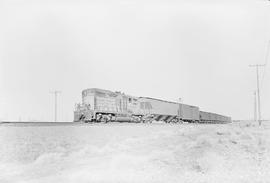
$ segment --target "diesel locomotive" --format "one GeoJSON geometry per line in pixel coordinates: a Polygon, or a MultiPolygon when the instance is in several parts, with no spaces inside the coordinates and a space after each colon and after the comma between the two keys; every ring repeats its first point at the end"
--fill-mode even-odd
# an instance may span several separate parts
{"type": "Polygon", "coordinates": [[[189,123],[227,123],[231,122],[231,118],[226,116],[208,112],[200,111],[199,107],[185,104],[181,103],[173,102],[152,98],[146,97],[136,97],[119,92],[112,92],[112,91],[95,88],[90,88],[82,91],[82,103],[76,104],[74,114],[74,122],[110,122],[114,121],[123,122],[145,122],[162,121],[166,123],[191,122],[189,123]]]}

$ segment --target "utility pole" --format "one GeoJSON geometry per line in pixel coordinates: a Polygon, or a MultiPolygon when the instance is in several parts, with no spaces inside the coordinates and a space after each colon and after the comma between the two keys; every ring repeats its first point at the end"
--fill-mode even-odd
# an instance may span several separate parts
{"type": "Polygon", "coordinates": [[[263,65],[257,64],[255,65],[248,65],[251,67],[256,67],[257,81],[257,90],[258,104],[258,120],[260,126],[261,124],[261,113],[260,98],[260,93],[259,78],[259,67],[261,67],[265,66],[265,64],[263,65]]]}
{"type": "Polygon", "coordinates": [[[182,100],[183,99],[179,98],[179,122],[182,117],[182,103],[181,105],[182,100]]]}
{"type": "Polygon", "coordinates": [[[256,91],[254,91],[254,92],[254,121],[257,122],[257,101],[256,96],[257,98],[256,91]]]}
{"type": "Polygon", "coordinates": [[[54,94],[55,98],[55,122],[57,122],[57,95],[61,93],[61,91],[59,91],[55,90],[55,91],[49,93],[54,94]]]}

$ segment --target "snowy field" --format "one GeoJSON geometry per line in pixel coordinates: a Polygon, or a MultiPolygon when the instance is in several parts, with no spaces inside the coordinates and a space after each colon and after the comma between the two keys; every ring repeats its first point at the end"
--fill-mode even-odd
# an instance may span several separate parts
{"type": "Polygon", "coordinates": [[[122,183],[126,182],[163,183],[167,182],[202,183],[270,183],[270,126],[265,122],[261,128],[256,124],[238,123],[218,125],[174,124],[133,124],[123,123],[106,124],[56,125],[36,125],[0,124],[0,183],[92,183],[99,182],[103,183],[112,182],[122,183]]]}

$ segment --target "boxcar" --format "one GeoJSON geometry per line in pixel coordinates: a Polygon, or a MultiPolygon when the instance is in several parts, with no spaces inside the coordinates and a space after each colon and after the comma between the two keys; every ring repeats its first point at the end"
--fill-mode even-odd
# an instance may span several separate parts
{"type": "Polygon", "coordinates": [[[145,115],[151,115],[153,116],[153,120],[169,122],[176,119],[180,119],[184,121],[188,121],[193,122],[199,121],[199,108],[197,107],[184,104],[157,99],[153,98],[145,97],[140,97],[138,100],[139,104],[140,102],[140,107],[137,112],[140,114],[145,115]]]}
{"type": "Polygon", "coordinates": [[[208,112],[200,111],[200,122],[203,123],[229,123],[231,122],[231,118],[229,117],[217,114],[208,112]]]}

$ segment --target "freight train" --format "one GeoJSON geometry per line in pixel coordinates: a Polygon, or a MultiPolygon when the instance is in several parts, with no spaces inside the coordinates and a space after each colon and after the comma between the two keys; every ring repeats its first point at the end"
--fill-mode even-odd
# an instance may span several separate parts
{"type": "Polygon", "coordinates": [[[200,111],[199,107],[185,104],[181,103],[173,102],[152,98],[146,97],[136,97],[132,96],[119,92],[112,92],[112,91],[95,88],[90,88],[82,91],[82,104],[76,104],[74,114],[74,122],[110,122],[114,121],[123,122],[144,122],[162,121],[166,123],[177,123],[181,122],[200,123],[227,123],[231,122],[231,118],[226,116],[208,112],[200,111]]]}

